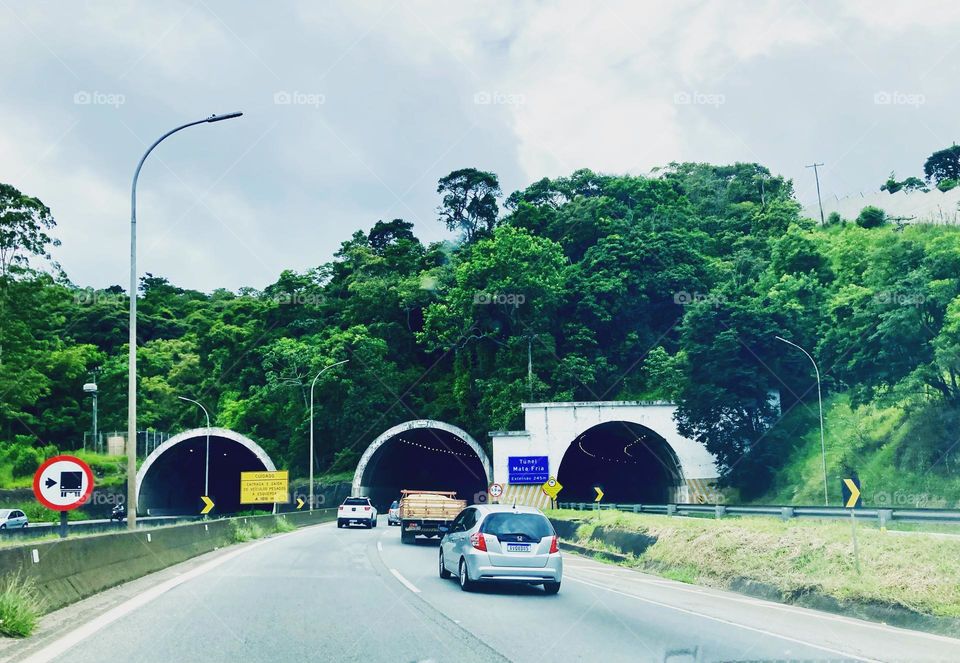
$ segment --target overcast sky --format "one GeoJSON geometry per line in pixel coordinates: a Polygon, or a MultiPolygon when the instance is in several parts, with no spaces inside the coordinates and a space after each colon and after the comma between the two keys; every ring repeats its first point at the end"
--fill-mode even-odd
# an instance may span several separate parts
{"type": "Polygon", "coordinates": [[[892,169],[900,176],[920,175],[926,155],[957,140],[960,100],[960,3],[952,2],[515,2],[263,2],[64,3],[0,0],[0,179],[46,202],[58,221],[56,257],[76,284],[100,287],[128,282],[129,178],[144,148],[167,129],[210,114],[242,109],[244,118],[191,128],[167,140],[150,157],[140,179],[138,202],[140,271],[163,275],[179,285],[204,290],[268,285],[286,268],[303,270],[328,261],[343,239],[381,219],[408,218],[424,242],[449,236],[436,219],[436,180],[458,167],[476,167],[498,173],[505,194],[544,176],[560,176],[585,166],[600,172],[641,174],[672,161],[757,161],[794,180],[801,202],[815,201],[814,177],[804,165],[822,161],[821,180],[825,197],[876,190],[892,169]]]}

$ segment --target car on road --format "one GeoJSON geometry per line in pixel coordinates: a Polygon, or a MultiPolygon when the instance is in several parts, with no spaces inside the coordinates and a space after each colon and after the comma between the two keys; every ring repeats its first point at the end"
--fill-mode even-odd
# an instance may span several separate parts
{"type": "Polygon", "coordinates": [[[401,524],[399,502],[398,500],[394,500],[391,504],[388,511],[388,526],[399,525],[401,524]]]}
{"type": "Polygon", "coordinates": [[[23,528],[27,527],[29,523],[28,518],[23,511],[16,509],[0,509],[0,529],[8,529],[23,528]]]}
{"type": "Polygon", "coordinates": [[[560,589],[562,578],[562,561],[556,533],[551,523],[541,511],[533,507],[496,505],[474,505],[466,508],[455,518],[441,539],[439,554],[439,574],[441,578],[457,577],[462,590],[471,592],[479,583],[504,582],[542,585],[547,594],[556,594],[560,589]]]}
{"type": "Polygon", "coordinates": [[[372,504],[368,497],[347,497],[343,503],[338,507],[337,522],[338,528],[346,527],[355,524],[360,524],[369,528],[376,527],[377,523],[377,510],[372,504]]]}

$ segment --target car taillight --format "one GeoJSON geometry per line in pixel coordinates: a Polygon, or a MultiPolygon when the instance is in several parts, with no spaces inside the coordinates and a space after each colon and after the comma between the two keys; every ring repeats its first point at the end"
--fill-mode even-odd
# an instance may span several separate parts
{"type": "Polygon", "coordinates": [[[370,511],[371,509],[371,507],[369,506],[365,506],[364,509],[364,511],[370,511]]]}
{"type": "Polygon", "coordinates": [[[485,539],[483,533],[478,532],[470,536],[471,545],[476,549],[480,551],[486,552],[487,550],[485,539]]]}
{"type": "Polygon", "coordinates": [[[551,544],[550,546],[549,553],[559,553],[558,540],[558,536],[553,536],[551,540],[551,544]]]}

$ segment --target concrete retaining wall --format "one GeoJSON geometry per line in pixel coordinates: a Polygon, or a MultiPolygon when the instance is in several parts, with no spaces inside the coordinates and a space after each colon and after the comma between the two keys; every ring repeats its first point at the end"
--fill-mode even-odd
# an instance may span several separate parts
{"type": "MultiPolygon", "coordinates": [[[[0,549],[0,576],[18,573],[35,581],[48,611],[56,609],[117,585],[159,570],[198,555],[232,544],[230,533],[233,521],[272,523],[273,515],[214,520],[186,524],[36,543],[0,549]]],[[[286,520],[299,527],[333,520],[337,516],[334,508],[314,511],[285,514],[286,520]]]]}

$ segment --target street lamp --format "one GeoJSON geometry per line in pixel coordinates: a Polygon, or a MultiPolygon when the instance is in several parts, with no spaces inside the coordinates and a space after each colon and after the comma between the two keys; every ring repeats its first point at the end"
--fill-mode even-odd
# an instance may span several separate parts
{"type": "Polygon", "coordinates": [[[95,454],[98,450],[97,437],[97,432],[98,387],[95,382],[91,382],[83,384],[83,392],[91,394],[92,398],[92,450],[95,454]]]}
{"type": "Polygon", "coordinates": [[[209,442],[210,420],[209,415],[205,407],[198,401],[188,398],[182,396],[178,396],[179,399],[192,403],[200,407],[203,411],[206,417],[206,446],[205,461],[204,484],[204,497],[209,497],[208,485],[209,477],[209,442]]]}
{"type": "Polygon", "coordinates": [[[820,374],[816,362],[808,352],[798,345],[779,336],[775,336],[776,339],[794,347],[800,350],[810,360],[814,367],[817,381],[820,429],[821,445],[822,464],[825,506],[829,506],[826,467],[823,415],[820,374]]]}
{"type": "Polygon", "coordinates": [[[128,435],[126,444],[127,460],[127,521],[129,530],[135,529],[137,517],[136,455],[137,451],[136,428],[136,310],[137,279],[136,260],[136,190],[139,174],[146,159],[157,145],[172,134],[189,127],[204,123],[211,123],[243,116],[241,112],[232,112],[220,115],[213,114],[207,118],[179,126],[162,135],[145,152],[138,163],[133,177],[131,191],[130,252],[129,331],[128,390],[128,435]]]}
{"type": "Polygon", "coordinates": [[[322,374],[331,368],[347,363],[350,360],[342,360],[326,367],[319,372],[312,381],[310,391],[310,422],[309,477],[309,509],[311,512],[314,508],[314,388],[317,381],[322,374]]]}

